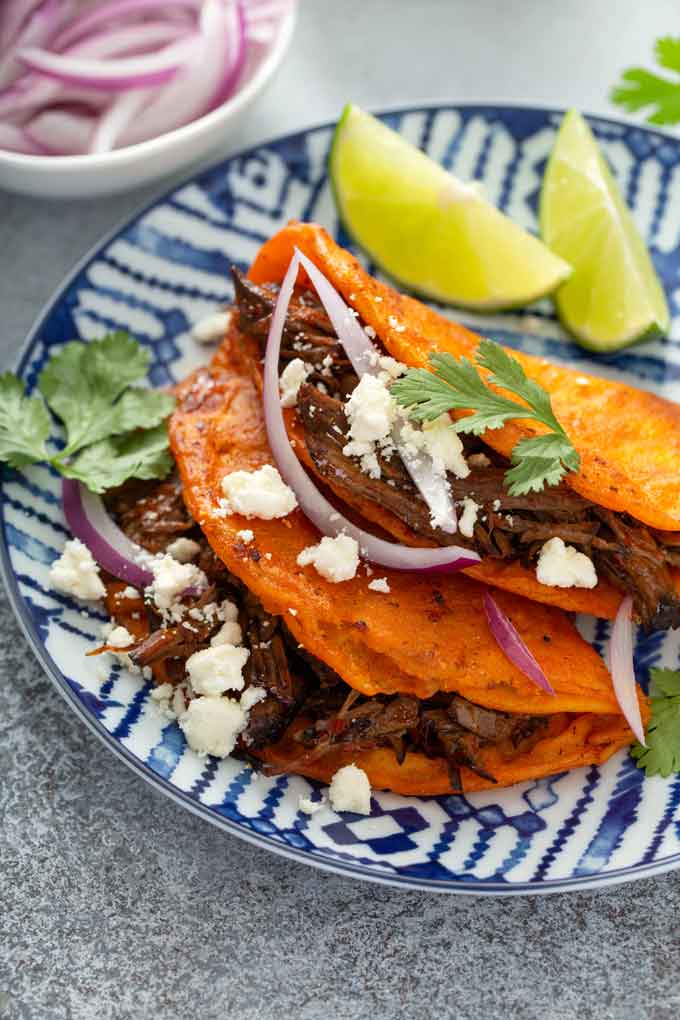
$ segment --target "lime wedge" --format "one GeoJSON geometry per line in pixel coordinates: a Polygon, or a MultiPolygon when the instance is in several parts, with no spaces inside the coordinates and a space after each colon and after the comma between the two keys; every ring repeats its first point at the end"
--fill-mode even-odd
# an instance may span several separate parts
{"type": "Polygon", "coordinates": [[[461,182],[396,133],[351,103],[346,107],[336,129],[329,161],[329,172],[339,213],[347,230],[385,271],[408,287],[438,300],[472,308],[491,309],[524,305],[553,291],[570,274],[570,266],[534,237],[501,213],[481,195],[477,186],[461,182]]]}
{"type": "Polygon", "coordinates": [[[544,176],[540,204],[540,233],[548,246],[573,266],[574,273],[555,295],[558,312],[565,326],[583,346],[596,351],[615,351],[655,333],[666,333],[669,327],[669,312],[664,293],[647,250],[606,162],[588,125],[578,111],[570,110],[564,117],[544,176]]]}

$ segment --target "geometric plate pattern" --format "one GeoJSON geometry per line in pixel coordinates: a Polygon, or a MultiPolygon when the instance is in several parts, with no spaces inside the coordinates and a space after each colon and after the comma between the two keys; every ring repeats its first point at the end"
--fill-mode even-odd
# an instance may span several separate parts
{"type": "MultiPolygon", "coordinates": [[[[483,894],[539,893],[624,881],[680,866],[680,777],[646,779],[624,751],[603,766],[466,797],[408,798],[376,791],[370,819],[325,809],[310,817],[297,812],[299,794],[314,795],[315,784],[298,777],[265,778],[234,760],[201,759],[188,749],[176,724],[167,721],[150,698],[148,686],[118,666],[84,656],[97,640],[105,614],[52,591],[47,571],[68,537],[60,505],[58,479],[49,469],[39,466],[4,473],[0,501],[2,569],[12,602],[28,640],[44,668],[81,718],[138,773],[194,812],[246,840],[319,867],[365,879],[416,888],[483,894]]],[[[190,338],[191,325],[230,297],[229,266],[247,267],[262,242],[292,217],[321,221],[346,246],[353,247],[338,223],[325,169],[333,126],[327,125],[276,140],[229,159],[161,197],[100,244],[78,267],[37,322],[16,367],[31,387],[45,360],[70,338],[94,339],[109,329],[125,328],[152,351],[151,383],[162,386],[181,378],[207,355],[190,338]]],[[[515,348],[561,360],[680,399],[680,143],[656,131],[605,119],[590,120],[651,251],[670,301],[673,323],[669,336],[597,360],[569,341],[546,300],[525,311],[491,316],[455,312],[466,324],[515,348]]],[[[384,120],[462,178],[480,180],[490,199],[524,226],[535,230],[537,200],[543,171],[561,114],[532,108],[452,105],[410,109],[384,114],[384,120]]],[[[679,666],[680,635],[637,633],[635,666],[644,685],[650,665],[679,666]]],[[[584,617],[578,625],[600,652],[608,641],[608,624],[584,617]]]]}

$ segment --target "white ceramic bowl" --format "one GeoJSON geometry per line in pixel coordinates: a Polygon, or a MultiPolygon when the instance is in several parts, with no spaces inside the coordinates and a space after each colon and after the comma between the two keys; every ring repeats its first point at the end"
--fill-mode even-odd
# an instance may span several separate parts
{"type": "Polygon", "coordinates": [[[281,23],[274,39],[265,47],[253,43],[241,87],[228,101],[204,116],[182,127],[145,142],[103,154],[64,156],[36,156],[0,151],[0,188],[46,198],[84,198],[126,190],[167,175],[202,158],[222,144],[239,126],[248,108],[268,83],[279,66],[289,46],[292,37],[296,13],[294,5],[281,23]]]}

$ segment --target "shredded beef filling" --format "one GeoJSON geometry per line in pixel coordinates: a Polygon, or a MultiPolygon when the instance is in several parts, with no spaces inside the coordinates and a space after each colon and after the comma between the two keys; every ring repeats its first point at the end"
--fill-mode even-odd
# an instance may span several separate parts
{"type": "MultiPolygon", "coordinates": [[[[341,452],[349,439],[344,402],[358,381],[325,313],[314,294],[298,291],[291,300],[282,342],[282,364],[298,356],[314,369],[298,394],[298,413],[304,429],[307,448],[316,468],[351,503],[353,498],[373,502],[390,511],[418,537],[441,544],[467,545],[482,556],[518,561],[533,569],[544,543],[556,536],[591,557],[599,574],[632,596],[641,623],[650,630],[680,626],[680,602],[669,569],[680,564],[680,535],[652,531],[626,514],[613,513],[579,496],[565,485],[546,487],[543,491],[516,498],[509,495],[503,483],[507,462],[474,437],[462,436],[466,456],[484,451],[489,464],[473,467],[469,476],[462,480],[449,473],[448,478],[454,499],[472,498],[480,507],[472,539],[448,534],[432,526],[429,510],[398,456],[377,456],[382,474],[376,480],[362,471],[360,461],[341,452]]],[[[265,345],[277,290],[274,285],[258,286],[233,269],[240,328],[265,345]]]]}
{"type": "Polygon", "coordinates": [[[108,508],[126,534],[151,552],[162,553],[178,533],[197,540],[202,549],[196,560],[207,574],[211,586],[199,594],[185,596],[186,613],[179,622],[166,626],[151,605],[142,600],[118,599],[117,594],[124,585],[109,578],[107,603],[118,622],[128,626],[134,613],[137,642],[126,650],[135,666],[152,668],[155,682],[186,685],[186,660],[195,652],[208,647],[221,622],[190,612],[227,599],[237,603],[244,645],[251,653],[244,669],[245,689],[253,686],[265,689],[266,697],[250,709],[248,727],[239,740],[237,753],[246,759],[257,750],[276,742],[295,719],[305,719],[305,726],[298,734],[301,763],[319,758],[337,745],[359,751],[379,747],[391,747],[400,763],[408,750],[447,760],[453,790],[461,789],[460,768],[464,766],[493,781],[479,759],[485,747],[500,745],[508,754],[539,739],[548,721],[543,717],[513,715],[482,708],[455,694],[439,694],[425,701],[405,695],[366,697],[351,689],[332,669],[299,646],[282,618],[270,615],[246,587],[219,561],[184,507],[179,479],[174,475],[164,482],[130,482],[107,495],[108,508]]]}

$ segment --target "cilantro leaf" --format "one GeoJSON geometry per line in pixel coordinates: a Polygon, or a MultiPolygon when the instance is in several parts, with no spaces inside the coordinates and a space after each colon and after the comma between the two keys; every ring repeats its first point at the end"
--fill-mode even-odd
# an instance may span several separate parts
{"type": "Polygon", "coordinates": [[[13,467],[18,468],[32,462],[46,460],[48,456],[45,444],[50,432],[50,417],[46,407],[39,397],[26,397],[23,382],[11,373],[7,372],[0,375],[0,459],[13,467]]]}
{"type": "MultiPolygon", "coordinates": [[[[652,108],[652,112],[647,116],[648,123],[661,124],[672,124],[680,121],[680,81],[673,81],[642,68],[632,68],[622,73],[622,82],[611,91],[611,100],[631,112],[652,108]]],[[[680,37],[664,37],[657,40],[655,51],[656,59],[660,66],[680,74],[680,37]]]]}
{"type": "Polygon", "coordinates": [[[521,495],[559,483],[567,471],[577,471],[580,465],[579,455],[553,412],[550,396],[539,384],[527,377],[520,362],[497,344],[484,338],[479,345],[476,357],[477,365],[490,374],[485,378],[467,358],[457,359],[445,352],[430,355],[433,372],[420,369],[410,370],[393,384],[391,391],[399,403],[409,409],[411,418],[424,421],[431,420],[450,410],[469,410],[474,412],[459,419],[452,425],[456,431],[482,435],[486,430],[501,428],[507,421],[526,419],[538,421],[550,429],[547,433],[521,440],[512,451],[512,468],[506,473],[505,480],[511,495],[521,495]],[[512,393],[526,403],[520,403],[492,389],[490,385],[512,393]]]}
{"type": "Polygon", "coordinates": [[[680,772],[680,672],[666,669],[650,669],[653,687],[651,700],[652,714],[646,735],[647,745],[636,744],[631,753],[638,763],[638,767],[644,768],[647,776],[659,775],[665,778],[675,772],[680,772]]]}
{"type": "Polygon", "coordinates": [[[73,340],[52,358],[39,377],[39,387],[51,409],[63,422],[66,428],[66,447],[61,456],[70,456],[85,446],[111,435],[119,434],[132,428],[153,426],[160,420],[158,395],[150,391],[137,391],[139,397],[117,401],[129,385],[146,375],[151,355],[125,333],[117,332],[87,344],[73,340]],[[148,401],[149,413],[145,417],[145,400],[148,401]]]}
{"type": "Polygon", "coordinates": [[[164,477],[172,466],[165,420],[173,410],[175,399],[170,393],[129,386],[146,374],[151,355],[125,333],[115,333],[90,343],[71,341],[53,356],[39,377],[38,384],[47,404],[63,422],[66,430],[66,446],[50,459],[45,444],[52,426],[48,408],[39,396],[26,398],[22,381],[10,373],[0,376],[0,460],[17,468],[36,461],[46,461],[67,477],[78,478],[92,491],[99,493],[119,485],[129,477],[146,478],[164,477]]]}
{"type": "Polygon", "coordinates": [[[154,428],[138,431],[121,436],[108,437],[87,447],[72,462],[59,465],[64,476],[82,481],[92,492],[101,493],[120,485],[128,478],[148,479],[165,477],[172,468],[172,459],[168,449],[167,429],[163,423],[154,428]]]}

